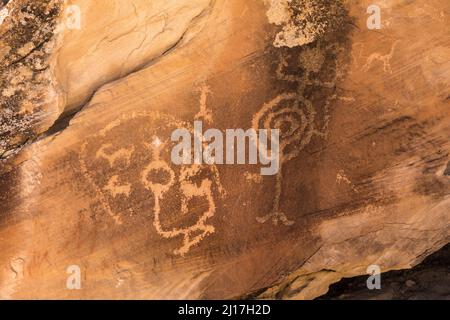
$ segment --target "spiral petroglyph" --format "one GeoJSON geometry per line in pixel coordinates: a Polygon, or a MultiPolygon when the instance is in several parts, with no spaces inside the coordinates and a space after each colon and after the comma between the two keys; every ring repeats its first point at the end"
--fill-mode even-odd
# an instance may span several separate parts
{"type": "Polygon", "coordinates": [[[346,72],[340,66],[346,65],[340,61],[344,59],[342,54],[344,50],[343,45],[336,36],[336,31],[345,24],[346,16],[344,7],[339,1],[335,2],[300,0],[287,1],[281,0],[270,1],[270,7],[267,13],[269,22],[280,27],[281,31],[276,34],[273,51],[277,61],[274,71],[274,81],[277,85],[295,87],[280,94],[264,105],[253,117],[253,128],[280,129],[280,167],[277,175],[272,209],[270,213],[256,219],[263,224],[271,219],[275,225],[281,222],[285,225],[291,225],[295,222],[289,219],[280,207],[283,193],[283,170],[288,162],[298,158],[314,137],[326,138],[330,119],[330,106],[336,99],[336,85],[346,72]]]}
{"type": "Polygon", "coordinates": [[[334,95],[325,100],[324,105],[320,106],[320,112],[310,99],[308,99],[304,93],[306,86],[315,86],[319,88],[334,86],[334,82],[311,81],[309,75],[321,69],[325,59],[321,59],[322,54],[319,49],[313,47],[304,49],[298,58],[299,62],[311,55],[311,51],[318,51],[312,55],[317,59],[307,64],[303,62],[304,72],[297,74],[288,74],[285,70],[289,65],[288,59],[280,55],[280,60],[276,70],[276,76],[279,81],[284,81],[296,83],[299,91],[281,94],[265,105],[254,115],[252,124],[255,129],[261,128],[268,129],[280,129],[280,167],[276,179],[275,191],[272,212],[262,217],[258,217],[257,221],[263,223],[271,219],[275,225],[280,221],[285,225],[291,225],[295,222],[288,219],[286,215],[280,208],[282,192],[283,168],[287,162],[298,157],[303,149],[309,144],[314,136],[325,137],[328,126],[329,118],[329,105],[333,99],[335,99],[334,95]],[[320,128],[317,124],[318,122],[323,123],[320,128]],[[316,117],[321,117],[320,121],[317,121],[316,117]]]}
{"type": "Polygon", "coordinates": [[[254,116],[253,123],[253,128],[276,129],[280,129],[281,134],[280,139],[280,147],[281,157],[284,161],[288,161],[298,155],[304,145],[308,144],[313,134],[313,123],[315,115],[315,111],[310,101],[306,100],[301,101],[296,93],[288,93],[280,95],[268,103],[264,105],[262,109],[254,116]]]}
{"type": "Polygon", "coordinates": [[[280,209],[280,199],[282,192],[282,176],[283,164],[297,157],[305,146],[310,142],[314,132],[314,118],[316,113],[311,102],[305,99],[301,100],[296,93],[282,94],[263,106],[261,110],[253,117],[253,128],[276,129],[280,129],[280,159],[279,170],[276,176],[276,182],[275,195],[273,205],[273,209],[271,213],[262,217],[258,217],[257,220],[263,223],[270,219],[276,224],[280,221],[286,225],[292,225],[293,221],[289,220],[286,216],[280,209]]]}

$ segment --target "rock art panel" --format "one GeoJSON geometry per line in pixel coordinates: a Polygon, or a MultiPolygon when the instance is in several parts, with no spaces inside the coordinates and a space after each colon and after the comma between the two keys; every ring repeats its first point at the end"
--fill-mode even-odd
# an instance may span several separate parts
{"type": "Polygon", "coordinates": [[[89,137],[80,149],[80,167],[85,180],[95,192],[102,210],[110,216],[117,225],[121,225],[129,216],[140,215],[152,217],[155,230],[163,238],[182,238],[182,245],[173,252],[182,255],[186,254],[192,246],[199,244],[203,238],[216,231],[210,220],[216,212],[216,196],[223,196],[217,167],[204,165],[176,166],[172,164],[170,157],[172,143],[170,139],[173,130],[184,127],[189,128],[188,124],[163,114],[149,112],[122,116],[116,121],[109,124],[96,135],[89,137]],[[123,134],[133,128],[127,135],[123,134]]]}

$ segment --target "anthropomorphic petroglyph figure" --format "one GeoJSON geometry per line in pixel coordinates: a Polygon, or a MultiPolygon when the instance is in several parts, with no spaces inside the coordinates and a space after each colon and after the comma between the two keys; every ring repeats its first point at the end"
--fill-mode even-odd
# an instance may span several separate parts
{"type": "Polygon", "coordinates": [[[182,238],[182,245],[173,251],[176,255],[183,255],[207,236],[214,233],[215,229],[210,220],[216,212],[216,197],[222,194],[218,172],[215,166],[198,165],[186,166],[175,166],[170,161],[170,134],[172,130],[181,127],[189,128],[188,124],[169,116],[156,113],[144,113],[124,116],[120,119],[112,122],[81,146],[80,168],[97,195],[97,205],[111,216],[115,224],[119,226],[133,219],[142,219],[143,223],[147,223],[146,217],[152,216],[153,225],[158,235],[165,239],[182,238]],[[122,132],[129,132],[125,136],[122,132]]]}
{"type": "Polygon", "coordinates": [[[307,99],[301,101],[296,93],[293,93],[280,95],[270,102],[264,105],[262,109],[253,117],[253,128],[274,129],[279,129],[281,133],[280,136],[280,157],[279,170],[276,176],[276,185],[272,212],[262,217],[257,218],[258,221],[263,223],[270,219],[276,224],[280,221],[285,225],[289,225],[293,224],[280,209],[280,198],[282,194],[282,187],[283,165],[289,161],[297,157],[305,145],[309,143],[314,133],[313,120],[314,122],[315,112],[313,106],[307,99]]]}
{"type": "Polygon", "coordinates": [[[191,247],[197,244],[206,236],[215,232],[214,225],[207,224],[207,220],[213,216],[216,210],[216,206],[212,191],[212,187],[213,181],[208,178],[202,178],[200,186],[191,180],[201,173],[202,169],[200,165],[184,166],[181,169],[177,178],[175,171],[170,167],[168,163],[161,159],[161,150],[165,147],[166,143],[152,144],[152,150],[154,158],[142,172],[142,182],[145,187],[152,192],[155,198],[154,211],[154,225],[158,233],[165,238],[174,238],[179,236],[183,236],[183,245],[174,251],[175,254],[185,255],[191,247]],[[196,197],[207,199],[207,208],[193,226],[181,228],[166,229],[161,221],[161,204],[164,199],[165,195],[178,181],[179,195],[181,198],[181,215],[185,215],[189,214],[189,202],[196,197]],[[167,178],[163,181],[155,181],[148,178],[152,173],[157,174],[165,174],[167,178]]]}
{"type": "Polygon", "coordinates": [[[337,30],[344,28],[346,21],[346,14],[343,6],[339,1],[335,2],[302,0],[288,1],[279,0],[272,1],[267,14],[268,19],[271,24],[281,27],[275,38],[273,51],[278,60],[277,66],[274,71],[274,77],[279,84],[284,86],[287,82],[292,88],[280,94],[264,105],[253,117],[252,124],[254,129],[280,129],[280,166],[277,174],[272,211],[256,219],[263,224],[271,219],[274,224],[292,225],[294,221],[289,219],[282,210],[283,182],[283,176],[287,163],[299,157],[302,151],[311,141],[314,136],[325,138],[328,131],[330,104],[338,98],[335,92],[338,80],[346,73],[338,66],[346,64],[340,62],[343,57],[345,39],[339,39],[336,35],[337,30]]]}

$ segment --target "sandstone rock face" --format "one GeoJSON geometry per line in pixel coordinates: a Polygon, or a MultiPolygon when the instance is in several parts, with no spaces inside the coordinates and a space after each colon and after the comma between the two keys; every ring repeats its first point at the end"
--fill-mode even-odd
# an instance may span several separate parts
{"type": "Polygon", "coordinates": [[[64,94],[64,100],[65,112],[78,108],[90,98],[95,90],[102,85],[124,77],[133,72],[144,67],[177,46],[187,42],[193,37],[210,9],[212,0],[204,0],[182,1],[176,0],[142,1],[128,1],[110,0],[92,1],[76,1],[76,7],[80,14],[80,29],[64,31],[56,57],[56,69],[55,76],[64,94]]]}
{"type": "Polygon", "coordinates": [[[179,44],[189,41],[201,23],[201,19],[210,7],[211,0],[181,1],[109,1],[79,1],[75,3],[42,0],[33,2],[25,1],[11,2],[4,12],[8,12],[8,17],[2,25],[2,39],[0,55],[2,72],[2,103],[5,107],[2,113],[2,143],[0,152],[5,158],[27,140],[32,139],[44,132],[60,117],[77,111],[92,95],[100,86],[123,77],[144,66],[179,44]],[[189,28],[195,21],[196,27],[189,28]]]}
{"type": "Polygon", "coordinates": [[[410,268],[449,242],[450,201],[449,152],[450,125],[449,108],[450,67],[449,16],[450,5],[447,0],[381,2],[382,29],[370,30],[366,26],[368,1],[252,0],[88,1],[12,0],[4,8],[0,31],[0,173],[0,297],[5,298],[252,298],[311,299],[326,293],[330,285],[342,278],[366,274],[367,266],[377,265],[384,271],[410,268]],[[180,127],[192,131],[194,121],[202,121],[204,129],[280,129],[280,168],[274,176],[260,176],[260,165],[175,165],[171,160],[171,133],[180,127]],[[67,290],[68,266],[80,267],[82,289],[67,290]]]}

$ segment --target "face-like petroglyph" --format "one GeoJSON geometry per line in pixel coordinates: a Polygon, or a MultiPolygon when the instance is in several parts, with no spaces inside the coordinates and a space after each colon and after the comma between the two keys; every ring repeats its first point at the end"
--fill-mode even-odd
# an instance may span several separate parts
{"type": "Polygon", "coordinates": [[[120,159],[124,159],[128,166],[130,163],[130,159],[131,155],[134,151],[134,147],[133,146],[128,149],[124,149],[124,148],[118,150],[110,154],[109,154],[105,151],[108,149],[112,149],[113,145],[111,144],[105,144],[101,146],[101,148],[97,151],[96,156],[96,158],[102,158],[108,161],[109,164],[111,168],[113,168],[115,164],[116,161],[120,159]]]}
{"type": "Polygon", "coordinates": [[[277,175],[272,212],[256,219],[262,223],[272,219],[274,224],[281,222],[285,225],[291,225],[295,222],[290,220],[282,210],[283,178],[283,170],[288,162],[300,156],[305,147],[309,145],[314,136],[325,138],[327,134],[330,117],[330,105],[337,99],[336,88],[337,83],[345,74],[345,54],[347,42],[345,29],[347,13],[340,1],[280,0],[271,0],[267,16],[270,23],[280,26],[281,30],[276,35],[273,45],[273,54],[278,60],[274,72],[275,83],[279,86],[291,88],[280,94],[264,105],[254,116],[252,121],[253,128],[280,129],[280,167],[277,175]]]}
{"type": "Polygon", "coordinates": [[[202,179],[199,186],[195,181],[197,177],[201,176],[203,168],[199,165],[195,165],[187,167],[182,167],[178,176],[178,181],[176,181],[176,174],[166,161],[161,160],[161,151],[165,148],[166,143],[153,144],[153,149],[154,159],[143,171],[141,177],[142,184],[150,191],[152,192],[155,198],[154,213],[154,225],[158,233],[165,238],[171,238],[183,236],[183,244],[181,248],[175,250],[174,253],[183,255],[189,251],[190,247],[200,242],[206,236],[216,231],[213,226],[207,224],[207,220],[213,216],[216,209],[216,205],[213,197],[212,188],[213,181],[208,178],[202,179]],[[179,192],[181,200],[181,215],[189,215],[189,203],[197,198],[202,198],[206,200],[207,208],[194,225],[187,228],[174,228],[170,230],[165,229],[161,221],[161,203],[167,193],[177,182],[179,183],[179,192]],[[166,175],[165,179],[159,181],[148,177],[159,175],[166,175]]]}
{"type": "Polygon", "coordinates": [[[173,147],[169,136],[173,130],[180,127],[191,128],[188,124],[161,113],[139,113],[125,116],[109,124],[96,135],[92,136],[82,145],[80,155],[80,164],[83,174],[98,197],[98,203],[104,211],[108,213],[119,226],[137,214],[152,218],[154,228],[158,235],[165,239],[182,238],[182,245],[173,251],[176,254],[183,255],[207,236],[214,233],[215,229],[210,220],[216,212],[216,198],[223,193],[218,172],[215,166],[192,165],[188,166],[174,166],[170,160],[170,151],[173,147]]]}

